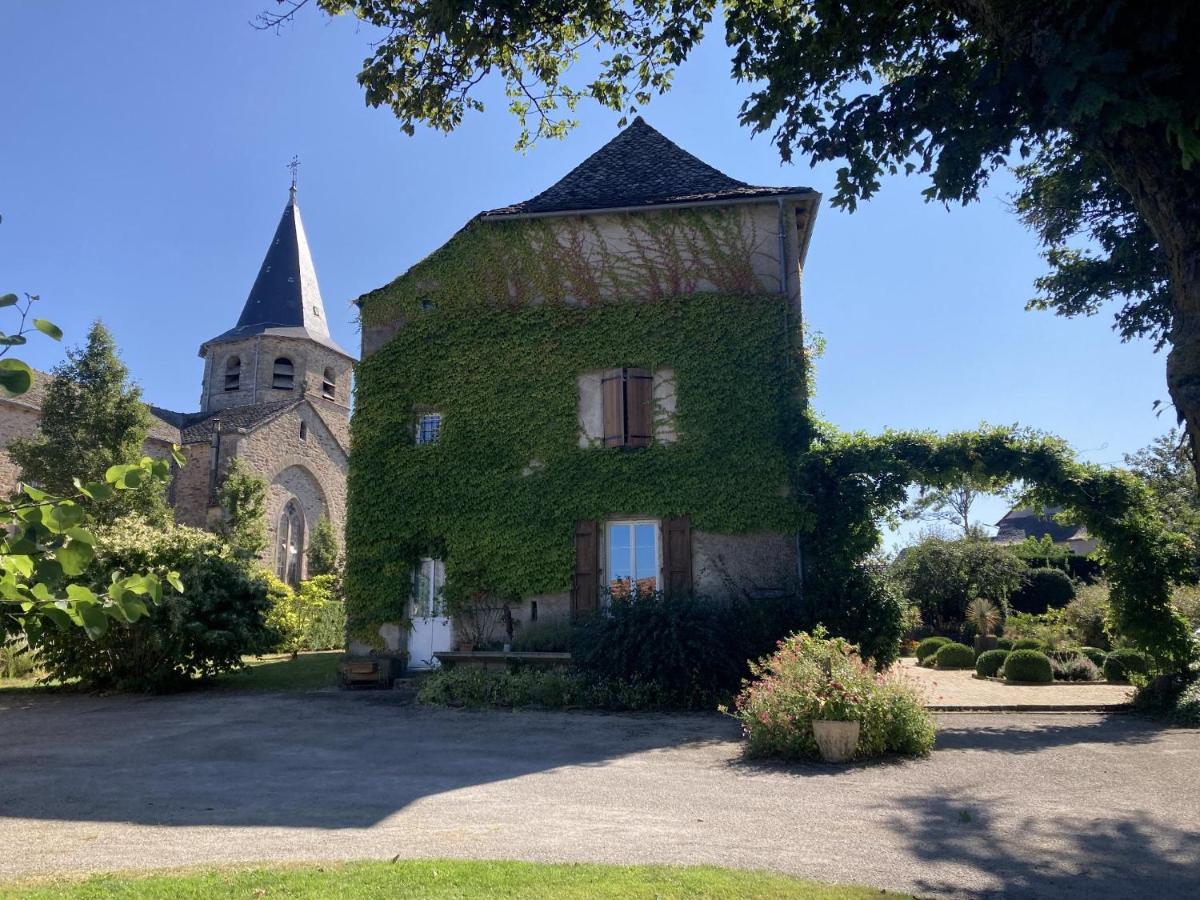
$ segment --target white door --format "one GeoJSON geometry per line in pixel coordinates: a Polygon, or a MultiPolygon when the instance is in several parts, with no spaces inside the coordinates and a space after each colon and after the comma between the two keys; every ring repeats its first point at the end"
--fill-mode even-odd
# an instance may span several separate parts
{"type": "Polygon", "coordinates": [[[408,667],[416,670],[433,668],[439,665],[433,653],[452,649],[452,629],[450,619],[446,616],[443,592],[445,573],[443,561],[426,558],[421,561],[415,573],[410,611],[411,625],[408,647],[409,652],[408,667]]]}

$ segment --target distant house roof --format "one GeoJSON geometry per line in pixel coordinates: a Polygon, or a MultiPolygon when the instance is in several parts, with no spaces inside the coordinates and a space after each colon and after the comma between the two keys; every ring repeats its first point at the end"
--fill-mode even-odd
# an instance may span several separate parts
{"type": "MultiPolygon", "coordinates": [[[[40,413],[50,384],[55,378],[54,373],[34,370],[34,379],[30,390],[23,394],[15,395],[0,387],[0,398],[25,406],[40,413]]],[[[151,415],[147,437],[169,443],[178,443],[180,437],[178,427],[170,420],[162,417],[156,407],[146,406],[151,415]]]]}
{"type": "Polygon", "coordinates": [[[648,124],[639,115],[628,127],[549,188],[525,201],[480,213],[481,219],[548,215],[597,210],[742,200],[801,194],[816,194],[810,187],[756,187],[730,177],[682,149],[648,124]]]}
{"type": "Polygon", "coordinates": [[[293,188],[259,272],[235,327],[208,341],[204,345],[262,334],[313,340],[351,359],[351,355],[333,340],[330,334],[313,262],[293,188]]]}
{"type": "Polygon", "coordinates": [[[993,540],[1000,543],[1019,543],[1030,537],[1040,540],[1044,535],[1049,535],[1054,544],[1069,547],[1079,553],[1089,553],[1096,548],[1096,542],[1084,526],[1057,522],[1053,517],[1062,512],[1063,507],[1046,507],[1041,513],[1029,507],[1013,508],[995,524],[998,530],[993,540]]]}

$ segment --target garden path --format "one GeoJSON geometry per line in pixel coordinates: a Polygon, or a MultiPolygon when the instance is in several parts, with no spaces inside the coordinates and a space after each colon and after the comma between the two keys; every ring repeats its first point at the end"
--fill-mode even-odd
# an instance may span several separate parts
{"type": "Polygon", "coordinates": [[[1094,710],[1125,706],[1130,700],[1134,691],[1131,686],[1100,683],[1057,683],[1046,685],[1014,685],[995,680],[977,679],[971,670],[941,670],[919,666],[914,658],[903,658],[897,665],[898,670],[907,678],[917,683],[926,695],[930,709],[947,711],[954,710],[1094,710]]]}

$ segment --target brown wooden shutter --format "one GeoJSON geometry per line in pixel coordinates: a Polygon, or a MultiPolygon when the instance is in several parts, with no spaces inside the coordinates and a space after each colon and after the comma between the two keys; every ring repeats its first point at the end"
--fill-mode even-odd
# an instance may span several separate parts
{"type": "Polygon", "coordinates": [[[663,520],[662,525],[663,579],[662,591],[669,596],[686,596],[691,594],[693,589],[692,574],[692,542],[689,516],[682,516],[663,520]]]}
{"type": "Polygon", "coordinates": [[[652,375],[648,370],[635,368],[625,369],[626,413],[626,447],[644,447],[649,445],[653,432],[652,375]]]}
{"type": "Polygon", "coordinates": [[[625,412],[624,369],[613,369],[603,373],[601,380],[604,443],[604,447],[622,447],[626,444],[625,412]]]}
{"type": "Polygon", "coordinates": [[[598,522],[590,520],[579,520],[575,526],[575,571],[572,584],[571,601],[572,618],[576,618],[593,613],[598,609],[601,572],[600,547],[599,537],[600,527],[598,522]]]}

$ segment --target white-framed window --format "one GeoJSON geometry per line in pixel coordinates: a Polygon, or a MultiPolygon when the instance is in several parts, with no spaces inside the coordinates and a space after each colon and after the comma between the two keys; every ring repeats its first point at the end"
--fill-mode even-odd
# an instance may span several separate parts
{"type": "Polygon", "coordinates": [[[445,567],[443,560],[431,558],[422,558],[414,570],[412,595],[410,607],[410,618],[415,619],[426,619],[446,616],[444,595],[445,567]]]}
{"type": "Polygon", "coordinates": [[[435,412],[427,412],[419,415],[416,430],[416,443],[420,445],[436,443],[439,439],[442,421],[442,414],[435,412]]]}
{"type": "Polygon", "coordinates": [[[606,523],[606,582],[608,595],[616,599],[623,599],[632,596],[654,594],[659,588],[661,563],[660,528],[656,520],[622,520],[606,523]]]}

